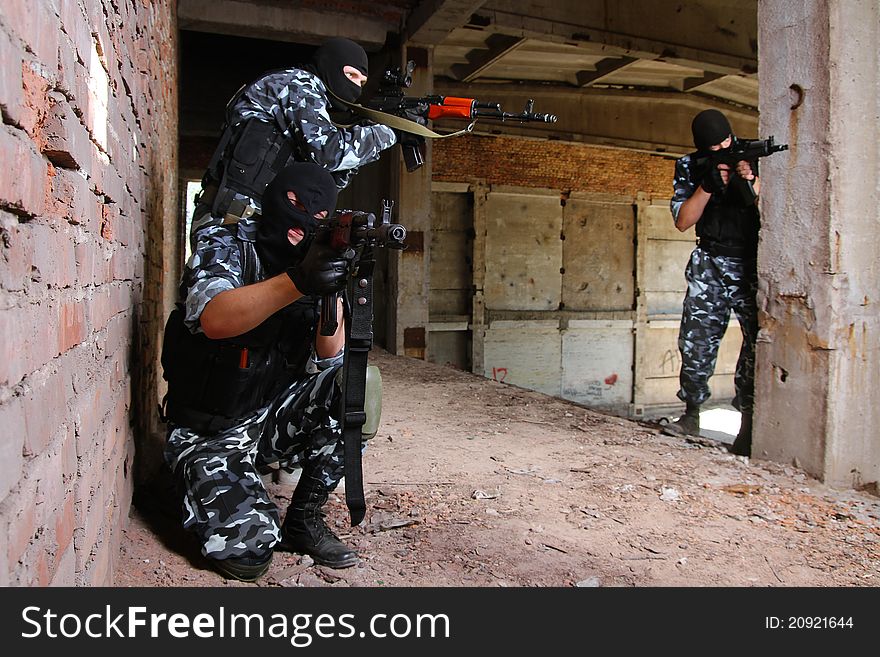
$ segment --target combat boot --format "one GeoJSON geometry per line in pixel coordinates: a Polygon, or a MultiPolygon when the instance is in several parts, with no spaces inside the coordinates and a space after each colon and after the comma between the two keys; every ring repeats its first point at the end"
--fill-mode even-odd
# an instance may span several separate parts
{"type": "Polygon", "coordinates": [[[752,436],[752,413],[743,412],[741,416],[741,426],[737,436],[733,444],[729,446],[728,451],[733,454],[743,456],[750,456],[751,452],[752,436]]]}
{"type": "Polygon", "coordinates": [[[322,508],[329,498],[329,492],[322,482],[304,474],[300,478],[281,528],[281,540],[276,549],[310,555],[316,563],[338,569],[354,566],[358,563],[357,553],[339,540],[324,522],[322,508]]]}
{"type": "Polygon", "coordinates": [[[672,436],[687,436],[685,435],[699,436],[700,432],[700,406],[688,404],[685,414],[680,417],[677,421],[664,425],[661,430],[664,434],[672,436]]]}
{"type": "Polygon", "coordinates": [[[231,578],[246,582],[253,582],[263,575],[268,569],[271,563],[273,552],[269,551],[268,554],[257,557],[248,556],[232,557],[222,559],[208,558],[213,567],[227,578],[231,578]]]}

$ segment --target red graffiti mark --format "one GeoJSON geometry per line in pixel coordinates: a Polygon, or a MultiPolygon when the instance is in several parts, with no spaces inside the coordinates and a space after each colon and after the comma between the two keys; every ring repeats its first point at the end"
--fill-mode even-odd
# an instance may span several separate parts
{"type": "Polygon", "coordinates": [[[614,373],[604,379],[604,383],[610,386],[611,386],[615,385],[618,379],[618,374],[614,373]]]}
{"type": "Polygon", "coordinates": [[[492,376],[493,380],[500,382],[504,382],[504,380],[508,372],[507,368],[494,368],[493,366],[492,372],[492,376]]]}

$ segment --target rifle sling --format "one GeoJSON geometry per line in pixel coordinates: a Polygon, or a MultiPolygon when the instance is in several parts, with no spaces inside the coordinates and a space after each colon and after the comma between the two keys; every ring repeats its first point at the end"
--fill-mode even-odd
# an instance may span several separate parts
{"type": "Polygon", "coordinates": [[[344,448],[344,466],[346,502],[350,514],[352,526],[358,525],[365,517],[366,506],[363,486],[362,457],[362,428],[365,421],[364,409],[366,386],[366,372],[369,352],[372,346],[372,275],[357,275],[358,282],[351,281],[349,289],[349,317],[346,323],[346,345],[343,367],[343,412],[342,416],[344,448]]]}
{"type": "Polygon", "coordinates": [[[466,128],[449,134],[440,134],[420,124],[398,116],[345,101],[328,90],[328,94],[354,112],[376,123],[398,130],[431,139],[440,139],[459,136],[471,133],[476,121],[470,123],[466,128]]]}

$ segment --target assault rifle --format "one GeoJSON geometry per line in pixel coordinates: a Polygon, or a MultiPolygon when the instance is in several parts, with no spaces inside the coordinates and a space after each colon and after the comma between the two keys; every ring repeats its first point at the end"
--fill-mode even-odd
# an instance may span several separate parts
{"type": "MultiPolygon", "coordinates": [[[[367,418],[364,410],[367,384],[367,359],[373,340],[373,274],[375,263],[374,248],[405,249],[406,227],[391,222],[393,201],[383,201],[381,218],[377,221],[375,214],[350,210],[337,210],[331,219],[318,229],[314,239],[325,240],[338,251],[346,253],[349,263],[345,310],[345,351],[342,374],[342,407],[341,419],[344,444],[346,502],[351,518],[352,526],[359,524],[364,517],[366,508],[363,489],[363,477],[361,464],[362,430],[367,418]]],[[[322,297],[321,320],[321,335],[334,335],[337,329],[337,294],[322,297]]]]}
{"type": "MultiPolygon", "coordinates": [[[[695,158],[692,162],[694,180],[700,180],[717,168],[719,164],[725,164],[734,169],[739,161],[754,163],[760,158],[789,149],[788,144],[776,144],[773,135],[764,140],[750,140],[734,138],[730,147],[709,153],[695,158]]],[[[753,182],[739,177],[732,172],[730,180],[736,184],[745,202],[752,204],[757,197],[754,191],[753,182]]]]}
{"type": "MultiPolygon", "coordinates": [[[[373,213],[350,210],[337,210],[329,221],[320,226],[315,239],[327,240],[332,247],[341,253],[352,249],[353,254],[350,263],[350,283],[356,277],[363,279],[371,276],[375,262],[372,250],[375,247],[397,249],[401,250],[405,248],[406,229],[403,225],[391,223],[391,215],[393,208],[393,201],[383,201],[383,211],[378,223],[373,213]]],[[[336,312],[337,294],[325,296],[322,300],[321,321],[321,334],[327,336],[333,335],[337,329],[336,312]]]]}
{"type": "MultiPolygon", "coordinates": [[[[533,112],[534,100],[527,100],[523,111],[518,113],[504,111],[498,102],[448,96],[430,95],[419,97],[406,96],[403,90],[411,86],[415,61],[409,60],[403,70],[399,67],[388,68],[384,73],[377,91],[363,106],[369,109],[413,121],[423,126],[430,120],[445,118],[465,119],[473,122],[465,131],[470,132],[477,119],[484,119],[502,121],[556,123],[557,115],[533,112]]],[[[424,165],[422,150],[426,135],[409,133],[401,142],[407,171],[413,171],[424,165]]],[[[397,129],[407,132],[405,126],[397,129]]]]}

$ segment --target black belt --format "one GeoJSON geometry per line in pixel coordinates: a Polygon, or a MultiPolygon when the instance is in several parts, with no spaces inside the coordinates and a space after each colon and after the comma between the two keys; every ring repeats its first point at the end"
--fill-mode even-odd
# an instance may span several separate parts
{"type": "Polygon", "coordinates": [[[227,430],[243,422],[247,415],[239,418],[232,418],[206,413],[170,402],[167,394],[160,408],[160,419],[166,422],[170,422],[178,426],[186,427],[203,434],[212,434],[227,430]]]}
{"type": "Polygon", "coordinates": [[[726,245],[701,238],[698,241],[698,247],[705,251],[712,256],[720,256],[740,258],[756,258],[756,249],[751,249],[744,246],[736,246],[726,245]]]}

